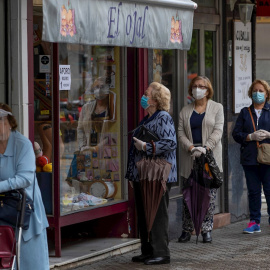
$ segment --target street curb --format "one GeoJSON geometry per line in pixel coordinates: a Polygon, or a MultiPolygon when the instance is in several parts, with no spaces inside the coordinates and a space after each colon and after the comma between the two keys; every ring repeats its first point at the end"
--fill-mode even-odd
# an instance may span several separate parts
{"type": "Polygon", "coordinates": [[[55,265],[50,265],[50,269],[65,270],[69,269],[73,269],[73,268],[86,265],[94,262],[103,260],[109,257],[111,257],[124,254],[125,253],[130,252],[139,248],[140,248],[141,244],[139,239],[135,239],[135,240],[125,243],[113,246],[109,248],[86,255],[76,258],[68,260],[64,262],[53,264],[55,265]]]}

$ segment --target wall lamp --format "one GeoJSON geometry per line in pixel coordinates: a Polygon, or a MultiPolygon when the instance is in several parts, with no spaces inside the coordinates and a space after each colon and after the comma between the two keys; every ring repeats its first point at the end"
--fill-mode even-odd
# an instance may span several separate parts
{"type": "MultiPolygon", "coordinates": [[[[246,25],[247,22],[250,22],[254,5],[250,0],[241,0],[238,5],[239,9],[240,20],[246,25]]],[[[230,0],[230,3],[231,11],[233,11],[235,3],[238,1],[236,0],[230,0]]]]}

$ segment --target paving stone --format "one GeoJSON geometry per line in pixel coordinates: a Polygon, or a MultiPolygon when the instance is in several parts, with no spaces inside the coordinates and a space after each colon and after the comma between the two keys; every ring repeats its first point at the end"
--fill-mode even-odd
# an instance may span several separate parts
{"type": "Polygon", "coordinates": [[[246,220],[234,223],[222,228],[217,229],[212,232],[213,242],[210,244],[203,244],[201,235],[196,245],[196,236],[192,236],[190,242],[186,243],[178,243],[176,239],[172,240],[169,245],[171,253],[171,263],[168,265],[147,266],[142,263],[131,263],[131,257],[140,254],[140,250],[138,250],[122,254],[86,265],[75,268],[69,268],[76,270],[100,269],[105,270],[123,270],[121,269],[144,270],[153,269],[157,270],[162,269],[178,270],[215,269],[221,270],[223,269],[230,270],[241,269],[239,270],[264,269],[270,269],[270,263],[269,259],[270,249],[270,228],[268,224],[268,216],[265,210],[262,214],[261,229],[262,233],[246,234],[241,233],[249,220],[246,220]]]}

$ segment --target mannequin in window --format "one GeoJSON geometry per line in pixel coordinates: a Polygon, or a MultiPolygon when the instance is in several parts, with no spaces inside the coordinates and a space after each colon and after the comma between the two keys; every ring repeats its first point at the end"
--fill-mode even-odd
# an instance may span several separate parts
{"type": "MultiPolygon", "coordinates": [[[[38,132],[42,143],[42,147],[43,155],[45,155],[48,159],[48,163],[51,162],[52,162],[52,153],[53,145],[52,128],[51,124],[47,123],[43,123],[38,126],[38,132]]],[[[61,158],[64,152],[64,144],[61,137],[61,133],[59,138],[60,154],[60,158],[61,158]]]]}
{"type": "Polygon", "coordinates": [[[110,120],[109,95],[109,85],[105,83],[105,78],[99,76],[94,82],[92,86],[92,91],[94,95],[95,99],[85,104],[82,108],[80,114],[78,123],[77,132],[78,146],[80,151],[96,151],[98,146],[100,146],[106,143],[106,137],[98,143],[99,136],[104,132],[105,120],[110,120]]]}

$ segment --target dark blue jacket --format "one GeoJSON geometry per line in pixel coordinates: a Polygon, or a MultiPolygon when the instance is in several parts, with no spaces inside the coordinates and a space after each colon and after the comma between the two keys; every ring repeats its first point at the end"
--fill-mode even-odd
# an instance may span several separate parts
{"type": "MultiPolygon", "coordinates": [[[[241,156],[240,163],[243,165],[258,165],[257,158],[257,145],[256,141],[246,141],[247,135],[254,132],[252,121],[247,106],[241,110],[236,122],[232,135],[235,141],[241,145],[240,152],[241,150],[241,156]]],[[[256,128],[256,130],[263,129],[270,132],[270,105],[267,103],[265,103],[262,113],[259,119],[258,126],[257,125],[257,117],[253,105],[250,106],[254,121],[256,128]]],[[[270,143],[270,139],[266,139],[258,143],[270,143]]]]}

